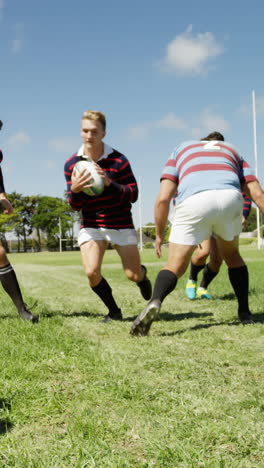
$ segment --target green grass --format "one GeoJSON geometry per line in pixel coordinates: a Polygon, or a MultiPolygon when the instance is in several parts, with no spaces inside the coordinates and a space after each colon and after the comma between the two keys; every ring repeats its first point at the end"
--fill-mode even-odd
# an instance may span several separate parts
{"type": "MultiPolygon", "coordinates": [[[[175,291],[164,301],[160,321],[153,324],[149,337],[132,338],[129,334],[131,323],[145,305],[137,287],[126,279],[121,271],[119,259],[115,251],[108,251],[104,263],[104,275],[109,281],[126,319],[120,323],[102,324],[98,322],[106,312],[105,307],[89,289],[81,264],[79,252],[68,253],[13,254],[9,257],[17,273],[26,301],[41,317],[40,324],[32,325],[19,320],[15,309],[5,293],[1,291],[0,330],[1,359],[0,366],[0,467],[42,468],[83,467],[121,468],[134,467],[221,467],[232,468],[263,467],[264,437],[263,335],[264,306],[263,273],[264,250],[258,251],[252,246],[244,246],[242,251],[250,272],[250,304],[257,321],[254,325],[243,326],[237,321],[235,300],[228,279],[225,265],[210,288],[214,301],[188,301],[184,293],[186,276],[180,280],[175,291]]],[[[141,256],[153,281],[166,259],[166,249],[162,259],[158,261],[153,250],[145,250],[141,256]]]]}

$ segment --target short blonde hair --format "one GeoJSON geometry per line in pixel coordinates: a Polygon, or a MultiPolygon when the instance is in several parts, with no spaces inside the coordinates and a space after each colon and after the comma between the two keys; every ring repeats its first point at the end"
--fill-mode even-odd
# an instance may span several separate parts
{"type": "Polygon", "coordinates": [[[100,122],[102,126],[104,131],[106,130],[106,119],[104,114],[99,111],[89,110],[88,110],[83,113],[82,120],[86,120],[84,119],[98,121],[100,122]]]}

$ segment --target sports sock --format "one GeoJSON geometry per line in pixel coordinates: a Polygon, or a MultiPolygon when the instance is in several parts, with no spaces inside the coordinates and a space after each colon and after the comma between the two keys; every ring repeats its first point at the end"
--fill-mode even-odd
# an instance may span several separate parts
{"type": "Polygon", "coordinates": [[[100,298],[109,310],[109,315],[114,314],[118,312],[120,312],[120,310],[117,305],[112,294],[112,290],[105,278],[102,278],[102,279],[98,285],[94,287],[92,287],[92,289],[100,298]]]}
{"type": "Polygon", "coordinates": [[[158,274],[155,283],[152,298],[152,300],[157,299],[161,301],[162,302],[169,293],[173,291],[177,284],[177,277],[174,273],[169,270],[161,270],[158,274]]]}
{"type": "Polygon", "coordinates": [[[205,265],[196,265],[191,262],[191,265],[189,279],[194,280],[192,281],[197,281],[198,274],[201,270],[205,268],[205,265]]]}
{"type": "Polygon", "coordinates": [[[145,266],[143,265],[141,265],[142,270],[143,268],[144,274],[143,279],[141,281],[137,282],[138,287],[139,286],[143,283],[144,283],[147,277],[147,270],[145,266]]]}
{"type": "Polygon", "coordinates": [[[13,269],[11,264],[9,264],[3,267],[0,267],[0,280],[4,289],[10,297],[17,308],[19,312],[20,311],[24,309],[24,304],[20,288],[17,279],[15,272],[13,269]]]}
{"type": "Polygon", "coordinates": [[[233,288],[238,301],[239,310],[244,312],[249,311],[248,298],[249,283],[249,279],[248,270],[246,265],[236,268],[228,268],[228,272],[230,281],[233,288]]]}
{"type": "Polygon", "coordinates": [[[210,269],[209,264],[208,263],[204,268],[202,280],[200,286],[201,287],[206,289],[208,286],[218,273],[219,272],[215,272],[210,269]]]}

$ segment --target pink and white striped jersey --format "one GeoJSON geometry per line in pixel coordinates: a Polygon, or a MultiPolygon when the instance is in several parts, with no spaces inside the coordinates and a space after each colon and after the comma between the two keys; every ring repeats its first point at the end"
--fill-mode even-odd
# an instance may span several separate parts
{"type": "Polygon", "coordinates": [[[251,167],[239,154],[236,148],[228,142],[211,140],[213,141],[185,141],[174,149],[167,162],[161,176],[161,180],[165,179],[169,179],[177,184],[177,205],[187,198],[199,192],[210,190],[214,190],[233,189],[241,192],[241,185],[244,181],[248,182],[257,180],[251,167]]]}

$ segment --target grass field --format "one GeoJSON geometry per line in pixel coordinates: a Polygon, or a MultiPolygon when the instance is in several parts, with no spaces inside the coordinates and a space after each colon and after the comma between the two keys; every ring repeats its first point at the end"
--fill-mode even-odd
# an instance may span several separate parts
{"type": "MultiPolygon", "coordinates": [[[[104,276],[109,280],[123,312],[124,321],[105,324],[98,323],[107,310],[90,290],[81,265],[79,252],[67,253],[13,254],[9,256],[18,276],[26,301],[41,317],[40,324],[34,325],[21,321],[7,295],[1,290],[0,331],[1,358],[0,389],[0,467],[38,468],[87,467],[105,468],[150,467],[225,467],[229,468],[264,467],[264,290],[263,286],[264,252],[245,246],[242,251],[250,272],[250,305],[257,322],[252,325],[242,325],[237,321],[236,307],[225,265],[209,289],[216,300],[188,301],[184,293],[185,277],[180,280],[176,289],[164,302],[160,321],[154,323],[148,337],[132,338],[129,334],[131,323],[145,305],[137,287],[124,278],[115,251],[108,251],[104,265],[104,276]]],[[[152,281],[167,258],[165,249],[163,259],[158,261],[153,250],[143,251],[142,259],[148,268],[152,281]]]]}

